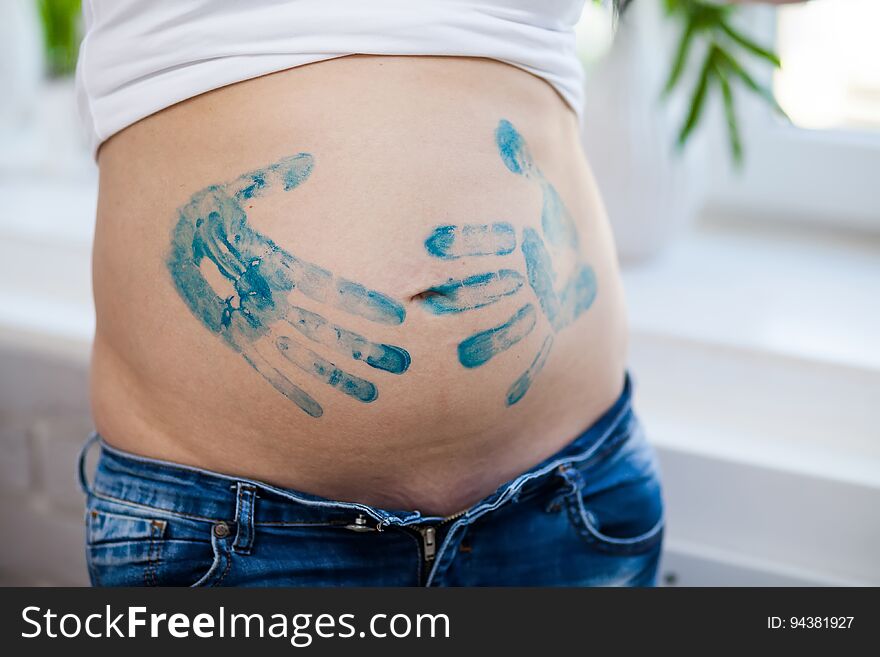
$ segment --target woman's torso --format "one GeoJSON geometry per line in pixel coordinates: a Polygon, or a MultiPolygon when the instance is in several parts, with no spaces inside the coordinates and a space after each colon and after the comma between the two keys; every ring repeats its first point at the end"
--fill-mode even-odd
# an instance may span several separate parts
{"type": "Polygon", "coordinates": [[[253,478],[333,498],[445,514],[462,509],[569,442],[615,400],[624,380],[625,322],[613,242],[580,142],[576,117],[547,82],[500,62],[467,58],[354,56],[317,63],[222,88],[161,111],[119,133],[103,145],[94,268],[97,327],[94,351],[92,393],[96,427],[112,445],[140,454],[253,478]]]}

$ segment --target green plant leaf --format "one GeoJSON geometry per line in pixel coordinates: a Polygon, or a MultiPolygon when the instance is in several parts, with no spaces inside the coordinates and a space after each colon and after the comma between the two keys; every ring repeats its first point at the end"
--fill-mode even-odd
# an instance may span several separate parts
{"type": "Polygon", "coordinates": [[[677,142],[680,149],[683,146],[693,131],[701,115],[705,105],[705,101],[716,57],[716,49],[713,45],[708,51],[692,96],[689,111],[685,121],[679,133],[677,142]]]}
{"type": "Polygon", "coordinates": [[[717,48],[718,56],[726,68],[731,72],[751,91],[761,97],[778,113],[785,118],[789,118],[776,99],[771,90],[754,80],[751,76],[727,51],[722,48],[717,48]]]}
{"type": "Polygon", "coordinates": [[[667,15],[681,26],[681,34],[662,93],[663,98],[683,84],[689,59],[695,47],[706,47],[706,55],[691,95],[690,105],[677,137],[677,148],[682,149],[700,122],[712,86],[717,80],[722,98],[732,160],[740,167],[743,159],[743,145],[735,105],[735,94],[740,84],[764,100],[783,117],[788,118],[776,100],[771,90],[756,81],[739,61],[754,55],[763,62],[779,68],[780,60],[776,53],[758,43],[731,24],[733,16],[738,9],[735,5],[720,3],[714,0],[662,0],[667,15]]]}
{"type": "Polygon", "coordinates": [[[755,55],[763,59],[768,61],[778,68],[781,66],[781,62],[777,54],[753,41],[731,26],[725,21],[720,21],[718,25],[722,31],[738,44],[755,55]]]}
{"type": "Polygon", "coordinates": [[[717,29],[719,25],[723,23],[730,14],[733,9],[732,5],[718,4],[709,4],[692,0],[687,0],[686,5],[686,13],[690,16],[690,20],[694,22],[702,29],[717,29]]]}
{"type": "Polygon", "coordinates": [[[44,47],[49,73],[54,76],[61,76],[71,74],[75,69],[79,43],[78,24],[80,13],[80,0],[36,0],[43,29],[44,47]]]}
{"type": "Polygon", "coordinates": [[[683,33],[667,80],[664,86],[663,95],[668,95],[680,79],[682,73],[684,69],[696,29],[696,25],[693,21],[689,21],[683,33]]]}
{"type": "Polygon", "coordinates": [[[736,115],[734,97],[730,82],[721,64],[722,60],[718,59],[715,64],[716,72],[719,82],[722,94],[724,113],[728,131],[728,135],[732,158],[734,163],[738,168],[742,166],[743,158],[743,152],[738,120],[736,115]]]}

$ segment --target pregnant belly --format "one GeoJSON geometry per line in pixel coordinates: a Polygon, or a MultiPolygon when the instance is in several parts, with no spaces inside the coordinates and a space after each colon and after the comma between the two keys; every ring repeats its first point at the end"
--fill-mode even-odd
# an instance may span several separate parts
{"type": "Polygon", "coordinates": [[[305,67],[227,87],[169,108],[123,131],[103,146],[94,267],[97,318],[92,391],[95,422],[108,443],[137,453],[253,478],[337,499],[444,514],[457,511],[560,448],[612,404],[622,384],[626,332],[612,241],[579,144],[575,118],[547,84],[523,72],[492,61],[437,58],[350,57],[305,67]]]}

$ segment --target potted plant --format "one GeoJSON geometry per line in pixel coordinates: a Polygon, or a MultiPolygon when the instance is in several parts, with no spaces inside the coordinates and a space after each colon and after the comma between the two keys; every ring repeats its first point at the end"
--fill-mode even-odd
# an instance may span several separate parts
{"type": "MultiPolygon", "coordinates": [[[[679,228],[690,223],[700,207],[702,183],[706,174],[706,144],[700,133],[709,100],[715,94],[723,109],[730,155],[737,167],[743,164],[745,149],[736,112],[736,95],[742,90],[759,94],[781,112],[770,91],[761,85],[748,69],[754,59],[761,65],[779,66],[779,60],[771,50],[757,43],[735,25],[737,6],[701,0],[636,0],[619,16],[605,9],[607,24],[615,23],[616,33],[608,53],[586,62],[588,79],[584,132],[585,145],[605,200],[623,260],[638,260],[658,253],[679,228]],[[671,61],[658,57],[658,53],[672,53],[671,61]]],[[[594,0],[591,7],[608,5],[602,0],[594,0]]]]}

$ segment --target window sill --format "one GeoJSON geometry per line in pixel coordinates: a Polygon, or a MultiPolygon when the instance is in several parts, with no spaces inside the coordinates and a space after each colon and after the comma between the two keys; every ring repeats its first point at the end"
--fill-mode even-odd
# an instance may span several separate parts
{"type": "Polygon", "coordinates": [[[624,269],[633,330],[638,333],[667,336],[703,344],[717,344],[757,352],[880,372],[880,305],[876,304],[880,272],[880,237],[837,233],[810,227],[737,222],[706,223],[676,241],[662,257],[649,263],[624,269]]]}
{"type": "Polygon", "coordinates": [[[880,390],[880,306],[876,302],[880,268],[880,240],[827,234],[808,229],[719,224],[704,226],[681,238],[660,260],[624,271],[631,312],[633,369],[640,382],[640,404],[655,429],[657,442],[665,446],[880,487],[880,442],[876,438],[880,390]]]}
{"type": "Polygon", "coordinates": [[[669,518],[666,570],[677,573],[680,584],[757,585],[779,582],[820,585],[880,584],[880,565],[875,558],[880,526],[870,522],[880,501],[880,443],[876,428],[880,419],[880,308],[875,299],[880,273],[879,242],[792,228],[715,224],[683,236],[660,260],[624,270],[632,323],[631,365],[636,382],[636,407],[659,454],[669,518]]]}

